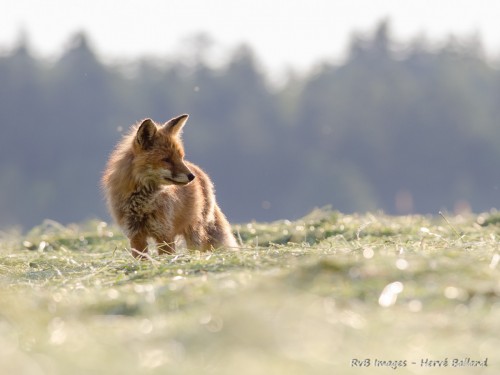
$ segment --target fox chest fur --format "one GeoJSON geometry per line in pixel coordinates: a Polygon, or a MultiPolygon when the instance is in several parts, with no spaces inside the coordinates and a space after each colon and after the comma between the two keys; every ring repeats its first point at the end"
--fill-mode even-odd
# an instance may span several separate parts
{"type": "Polygon", "coordinates": [[[211,201],[210,197],[199,184],[205,184],[204,177],[198,167],[186,162],[192,170],[197,170],[198,180],[191,183],[187,186],[179,187],[173,185],[163,186],[142,186],[132,192],[128,198],[124,199],[119,216],[123,218],[123,230],[131,236],[142,232],[147,233],[152,237],[159,238],[169,232],[179,236],[190,226],[200,223],[213,221],[212,215],[214,202],[211,201]]]}
{"type": "Polygon", "coordinates": [[[153,233],[163,230],[159,224],[161,221],[167,221],[163,219],[171,215],[166,208],[161,207],[161,203],[158,198],[160,194],[160,190],[149,187],[143,187],[141,190],[135,191],[126,199],[122,208],[123,226],[127,234],[132,236],[136,233],[143,231],[153,233]]]}

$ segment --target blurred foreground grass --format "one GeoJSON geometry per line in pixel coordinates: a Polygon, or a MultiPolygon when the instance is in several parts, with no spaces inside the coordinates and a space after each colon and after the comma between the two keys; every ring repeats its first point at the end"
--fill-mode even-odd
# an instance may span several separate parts
{"type": "Polygon", "coordinates": [[[0,239],[0,374],[350,374],[406,373],[413,374],[500,374],[500,216],[495,214],[461,217],[386,216],[382,214],[345,215],[325,209],[315,211],[297,222],[251,223],[235,227],[243,243],[242,250],[207,253],[181,251],[176,255],[136,262],[126,251],[127,241],[116,229],[98,221],[67,227],[48,221],[22,237],[15,233],[3,233],[0,239]],[[487,367],[470,367],[471,361],[487,361],[487,367]],[[370,367],[351,367],[354,359],[365,365],[370,367]]]}

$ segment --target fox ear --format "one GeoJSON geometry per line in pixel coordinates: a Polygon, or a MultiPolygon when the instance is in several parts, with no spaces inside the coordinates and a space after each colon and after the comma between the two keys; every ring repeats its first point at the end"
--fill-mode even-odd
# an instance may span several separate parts
{"type": "Polygon", "coordinates": [[[177,136],[181,134],[182,130],[189,116],[190,115],[184,114],[177,117],[171,119],[167,122],[165,124],[163,128],[164,130],[174,136],[177,136]]]}
{"type": "Polygon", "coordinates": [[[147,149],[153,146],[154,138],[157,131],[157,128],[155,124],[150,118],[143,120],[137,131],[135,139],[138,145],[144,149],[147,149]]]}

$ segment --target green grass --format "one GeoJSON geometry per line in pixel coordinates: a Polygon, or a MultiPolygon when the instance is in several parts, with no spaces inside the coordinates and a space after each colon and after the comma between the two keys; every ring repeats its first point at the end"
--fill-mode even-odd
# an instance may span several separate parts
{"type": "Polygon", "coordinates": [[[127,242],[117,229],[98,222],[66,227],[48,221],[23,236],[13,232],[3,233],[0,239],[0,374],[357,374],[500,374],[500,285],[499,216],[493,213],[476,216],[436,217],[411,216],[393,217],[380,214],[346,215],[325,209],[315,211],[297,222],[251,223],[234,227],[244,244],[240,251],[221,250],[213,253],[179,251],[178,255],[159,257],[153,254],[150,260],[136,261],[126,252],[127,242]],[[488,368],[451,367],[454,358],[488,361],[488,368]],[[395,370],[388,367],[375,367],[375,360],[406,361],[406,366],[395,370]],[[352,359],[370,359],[370,368],[351,367],[352,359]],[[427,367],[430,362],[446,360],[449,367],[427,367]]]}

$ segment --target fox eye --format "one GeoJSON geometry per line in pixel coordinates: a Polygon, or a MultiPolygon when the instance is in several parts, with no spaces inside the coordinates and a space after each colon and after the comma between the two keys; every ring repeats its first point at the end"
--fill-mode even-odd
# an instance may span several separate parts
{"type": "Polygon", "coordinates": [[[164,160],[163,161],[167,163],[171,163],[171,158],[170,157],[166,157],[162,159],[164,160]]]}

